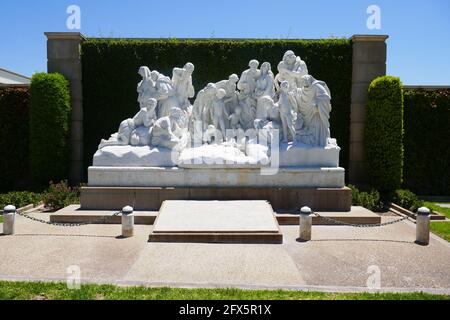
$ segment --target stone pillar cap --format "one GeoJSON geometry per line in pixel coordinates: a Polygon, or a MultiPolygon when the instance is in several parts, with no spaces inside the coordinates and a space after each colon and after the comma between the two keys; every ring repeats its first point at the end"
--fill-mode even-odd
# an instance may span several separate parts
{"type": "Polygon", "coordinates": [[[16,207],[12,205],[8,205],[4,207],[4,213],[9,213],[14,212],[16,211],[16,207]]]}
{"type": "Polygon", "coordinates": [[[86,38],[79,32],[44,32],[44,33],[47,38],[48,39],[52,39],[52,40],[56,39],[63,40],[86,40],[86,38]]]}
{"type": "Polygon", "coordinates": [[[360,34],[362,35],[353,35],[351,38],[352,41],[374,42],[382,42],[386,41],[389,37],[388,35],[364,35],[360,34]]]}
{"type": "Polygon", "coordinates": [[[133,213],[133,209],[134,211],[133,207],[129,206],[125,206],[122,210],[122,213],[125,214],[129,214],[133,213]]]}
{"type": "Polygon", "coordinates": [[[312,212],[311,208],[310,208],[306,206],[305,206],[301,208],[301,213],[304,214],[311,214],[312,212]]]}
{"type": "Polygon", "coordinates": [[[429,215],[430,213],[430,209],[429,209],[426,207],[422,207],[418,209],[418,214],[421,215],[429,215]]]}

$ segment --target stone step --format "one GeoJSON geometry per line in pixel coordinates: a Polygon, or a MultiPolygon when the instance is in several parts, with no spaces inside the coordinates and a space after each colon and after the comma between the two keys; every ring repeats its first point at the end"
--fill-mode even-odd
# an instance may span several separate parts
{"type": "Polygon", "coordinates": [[[168,242],[199,243],[234,243],[257,244],[263,243],[268,244],[281,244],[283,241],[283,235],[279,232],[272,233],[151,233],[149,236],[149,242],[168,242]]]}

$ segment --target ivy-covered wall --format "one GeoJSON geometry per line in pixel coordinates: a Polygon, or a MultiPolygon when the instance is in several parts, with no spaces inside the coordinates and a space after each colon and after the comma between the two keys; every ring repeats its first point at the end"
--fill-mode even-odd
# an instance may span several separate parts
{"type": "Polygon", "coordinates": [[[435,90],[405,89],[404,95],[404,187],[422,195],[450,195],[450,89],[444,90],[435,90]]]}
{"type": "Polygon", "coordinates": [[[273,73],[277,72],[276,68],[285,51],[292,50],[306,62],[310,73],[317,79],[325,81],[331,90],[332,94],[331,132],[341,147],[341,166],[347,167],[348,155],[352,70],[352,44],[348,39],[302,40],[222,40],[218,39],[198,40],[178,40],[96,39],[90,38],[82,43],[84,138],[84,159],[86,168],[92,164],[92,158],[102,138],[108,138],[110,134],[117,131],[118,126],[122,120],[135,114],[138,109],[136,86],[140,79],[138,69],[142,64],[171,77],[173,67],[181,67],[188,61],[193,62],[196,68],[193,76],[194,86],[197,93],[209,83],[227,79],[230,74],[235,73],[240,76],[241,72],[248,68],[248,62],[255,57],[261,62],[267,61],[271,63],[273,73]]]}

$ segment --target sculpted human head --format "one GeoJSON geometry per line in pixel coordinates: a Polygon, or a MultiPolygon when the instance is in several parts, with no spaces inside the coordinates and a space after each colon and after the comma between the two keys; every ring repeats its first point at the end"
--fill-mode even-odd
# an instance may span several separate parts
{"type": "Polygon", "coordinates": [[[314,81],[314,78],[310,75],[305,75],[300,78],[300,86],[303,87],[307,87],[311,86],[314,81]]]}
{"type": "Polygon", "coordinates": [[[271,64],[268,62],[264,62],[261,66],[261,72],[262,74],[266,74],[270,72],[268,71],[271,71],[271,64]]]}
{"type": "Polygon", "coordinates": [[[295,63],[297,58],[295,54],[292,50],[287,50],[283,57],[283,61],[287,63],[288,64],[293,64],[295,63]]]}
{"type": "Polygon", "coordinates": [[[157,105],[157,100],[153,98],[150,98],[148,101],[148,108],[151,109],[155,109],[157,105]]]}
{"type": "Polygon", "coordinates": [[[213,83],[208,83],[205,89],[205,93],[209,94],[210,95],[216,94],[215,93],[216,89],[216,85],[213,83]]]}
{"type": "Polygon", "coordinates": [[[159,77],[159,75],[160,75],[158,71],[152,71],[150,74],[150,76],[153,81],[157,81],[159,77]]]}
{"type": "Polygon", "coordinates": [[[149,68],[145,66],[141,66],[139,69],[138,74],[142,76],[141,77],[145,80],[149,78],[151,73],[149,68]]]}
{"type": "Polygon", "coordinates": [[[233,83],[237,83],[239,81],[239,77],[235,74],[233,74],[229,76],[229,81],[233,83]]]}
{"type": "Polygon", "coordinates": [[[184,68],[189,75],[192,75],[195,69],[194,65],[192,63],[188,62],[184,67],[184,68]]]}
{"type": "Polygon", "coordinates": [[[281,83],[280,87],[283,92],[288,92],[289,90],[289,83],[288,81],[285,81],[281,82],[281,83]]]}
{"type": "Polygon", "coordinates": [[[258,68],[259,64],[259,61],[254,59],[255,60],[251,60],[249,63],[249,67],[254,70],[258,68]]]}
{"type": "Polygon", "coordinates": [[[218,89],[216,93],[216,97],[219,99],[221,99],[225,97],[226,95],[226,91],[223,89],[218,89]]]}

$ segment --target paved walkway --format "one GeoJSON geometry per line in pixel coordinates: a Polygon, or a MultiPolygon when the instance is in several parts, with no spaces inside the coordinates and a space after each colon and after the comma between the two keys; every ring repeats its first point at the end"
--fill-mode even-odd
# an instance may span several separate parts
{"type": "MultiPolygon", "coordinates": [[[[77,265],[81,270],[82,281],[87,282],[133,285],[189,287],[227,287],[313,290],[330,291],[369,291],[366,284],[369,277],[368,268],[375,265],[380,269],[382,291],[421,291],[450,294],[450,244],[433,235],[429,247],[415,245],[415,225],[410,222],[403,222],[381,228],[360,229],[340,226],[313,226],[313,241],[306,243],[297,242],[298,226],[281,226],[285,242],[281,245],[217,244],[188,244],[148,243],[147,239],[152,226],[135,226],[135,237],[127,239],[118,238],[121,232],[121,225],[91,225],[71,228],[45,225],[18,216],[15,236],[0,236],[0,280],[66,280],[68,266],[77,265]]],[[[382,217],[385,222],[399,217],[382,217]]],[[[43,218],[48,218],[47,214],[38,214],[43,218]]]]}

